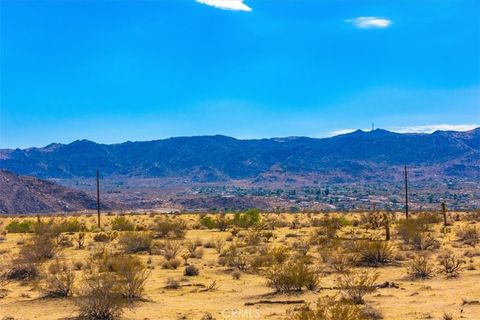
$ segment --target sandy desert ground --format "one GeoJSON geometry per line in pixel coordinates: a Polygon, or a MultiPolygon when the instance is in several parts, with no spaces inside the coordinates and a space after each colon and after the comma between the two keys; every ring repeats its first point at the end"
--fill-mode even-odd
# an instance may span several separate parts
{"type": "MultiPolygon", "coordinates": [[[[445,232],[442,219],[428,224],[429,230],[421,233],[438,241],[430,248],[417,248],[404,242],[397,229],[404,214],[390,215],[391,241],[392,252],[386,261],[375,265],[363,264],[351,257],[359,254],[350,244],[356,240],[370,239],[385,243],[385,232],[379,212],[376,220],[367,218],[370,214],[329,214],[327,219],[338,218],[341,224],[332,235],[325,234],[324,214],[269,214],[260,214],[262,227],[252,226],[245,228],[229,226],[224,232],[215,227],[207,229],[208,219],[201,224],[199,215],[134,214],[125,216],[128,223],[133,224],[138,231],[132,232],[153,235],[150,252],[134,253],[143,263],[149,273],[141,299],[136,299],[125,306],[120,319],[286,319],[288,310],[292,313],[302,308],[302,303],[284,304],[271,303],[303,300],[313,306],[319,297],[329,296],[338,299],[345,296],[337,281],[342,275],[356,270],[378,272],[379,276],[374,283],[380,287],[365,296],[365,304],[359,308],[374,308],[377,319],[480,319],[480,242],[461,240],[461,230],[470,229],[480,231],[479,213],[449,213],[448,220],[450,225],[445,232]],[[286,261],[276,263],[282,265],[309,255],[309,267],[318,271],[319,283],[313,288],[304,288],[300,291],[278,292],[268,284],[267,274],[274,263],[260,257],[270,257],[273,248],[284,248],[289,255],[286,261]],[[184,236],[163,237],[148,229],[166,219],[185,222],[188,230],[184,236]],[[407,268],[418,255],[428,255],[432,268],[431,277],[425,280],[413,279],[407,268]],[[448,251],[461,261],[459,274],[450,278],[443,272],[438,257],[448,251]],[[167,268],[165,253],[165,242],[178,244],[177,269],[167,268]],[[224,262],[234,243],[245,261],[224,262]],[[184,276],[185,256],[188,264],[198,267],[199,274],[195,276],[184,276]],[[345,265],[331,258],[341,256],[350,257],[345,265]],[[167,278],[177,284],[179,288],[167,288],[167,278]],[[389,286],[381,285],[388,281],[389,286]],[[345,272],[335,270],[344,268],[345,272]]],[[[74,319],[79,313],[78,300],[84,292],[87,265],[96,252],[122,253],[125,249],[118,240],[129,231],[111,231],[116,214],[102,216],[102,230],[96,229],[96,215],[43,217],[41,220],[51,225],[75,219],[86,228],[84,249],[78,249],[77,239],[79,232],[66,232],[56,235],[55,257],[38,262],[39,274],[35,279],[7,279],[7,274],[20,254],[21,248],[28,245],[34,234],[6,232],[12,221],[37,220],[35,216],[16,218],[0,217],[0,255],[3,279],[0,283],[0,319],[74,319]],[[44,288],[50,265],[57,260],[71,266],[75,277],[72,297],[53,297],[46,295],[44,288]],[[114,239],[105,242],[94,241],[94,235],[105,234],[114,239]]],[[[214,222],[219,215],[208,215],[214,222]]],[[[227,215],[226,219],[232,219],[233,215],[227,215]]]]}

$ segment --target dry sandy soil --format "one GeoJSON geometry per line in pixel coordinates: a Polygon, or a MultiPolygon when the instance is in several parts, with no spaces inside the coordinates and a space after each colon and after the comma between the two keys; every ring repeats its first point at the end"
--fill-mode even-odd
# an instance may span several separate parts
{"type": "MultiPolygon", "coordinates": [[[[264,300],[303,300],[314,303],[319,297],[340,293],[334,288],[337,274],[331,272],[319,256],[317,246],[311,246],[310,253],[314,258],[314,265],[325,271],[320,278],[320,289],[289,294],[275,294],[273,289],[267,286],[267,281],[262,270],[255,272],[247,270],[237,280],[233,278],[231,268],[217,264],[219,255],[215,248],[204,248],[203,258],[192,258],[188,261],[199,268],[200,274],[191,278],[183,276],[184,264],[174,270],[162,268],[163,255],[143,253],[137,255],[152,269],[146,284],[145,299],[134,303],[123,312],[122,319],[201,319],[208,312],[216,319],[284,319],[288,309],[296,309],[300,305],[270,304],[260,304],[249,306],[244,304],[264,300]],[[174,290],[165,288],[167,278],[179,279],[184,286],[174,290]],[[212,290],[201,290],[208,286],[216,280],[216,288],[212,290]]],[[[395,256],[404,256],[390,264],[372,269],[380,273],[377,283],[394,282],[399,287],[381,288],[366,297],[366,303],[383,313],[385,319],[443,319],[444,314],[450,314],[455,319],[480,319],[480,298],[480,260],[479,245],[475,248],[458,241],[456,231],[467,224],[480,226],[479,222],[463,220],[457,221],[452,213],[450,232],[441,234],[441,223],[434,225],[434,236],[440,241],[441,247],[429,253],[438,268],[435,256],[448,249],[467,261],[459,277],[448,279],[438,271],[429,280],[412,280],[407,277],[406,266],[411,256],[418,252],[404,246],[392,227],[392,243],[395,248],[395,256]],[[467,250],[479,254],[472,257],[463,256],[467,250]],[[467,305],[462,301],[474,301],[467,305]]],[[[0,298],[0,319],[68,319],[77,315],[78,311],[74,302],[79,290],[71,298],[44,298],[35,281],[10,281],[3,286],[0,298]]],[[[278,227],[273,231],[274,237],[269,241],[268,246],[288,245],[303,238],[308,240],[314,228],[307,222],[312,218],[322,218],[321,214],[313,215],[307,214],[262,215],[262,219],[276,217],[288,224],[296,218],[306,226],[298,228],[278,227]]],[[[59,258],[69,262],[86,261],[89,256],[104,244],[92,241],[94,233],[86,232],[86,248],[79,250],[74,246],[61,249],[58,253],[59,258]]],[[[0,259],[5,263],[14,258],[22,244],[29,238],[29,234],[7,233],[0,242],[0,259]]],[[[200,239],[204,244],[220,238],[225,239],[231,235],[230,231],[221,232],[215,229],[189,229],[183,241],[200,239]]],[[[363,226],[346,226],[338,233],[342,237],[384,237],[384,229],[368,230],[363,226]]],[[[148,225],[153,223],[155,217],[145,214],[126,217],[137,225],[148,225]]],[[[198,215],[182,215],[174,219],[184,219],[192,227],[198,224],[198,215]]],[[[95,226],[95,216],[76,216],[90,227],[95,226]]],[[[76,271],[76,288],[82,288],[82,271],[76,271]]],[[[12,217],[1,217],[0,231],[11,222],[12,217]]],[[[102,221],[107,231],[114,216],[104,216],[102,221]]],[[[116,240],[106,245],[113,250],[120,250],[116,240]]],[[[345,217],[351,221],[359,216],[346,213],[345,217]]],[[[48,261],[43,263],[42,270],[47,269],[48,261]]],[[[35,220],[34,216],[21,218],[35,220]]],[[[56,217],[57,222],[66,218],[56,217]]],[[[226,248],[232,242],[226,241],[226,248]]],[[[77,235],[69,234],[72,239],[77,235]]],[[[354,267],[361,270],[365,267],[354,267]]]]}

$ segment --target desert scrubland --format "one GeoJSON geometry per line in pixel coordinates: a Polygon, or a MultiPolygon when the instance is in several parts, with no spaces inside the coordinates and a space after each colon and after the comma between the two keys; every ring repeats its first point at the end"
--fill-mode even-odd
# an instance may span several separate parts
{"type": "Polygon", "coordinates": [[[411,213],[407,223],[403,213],[302,213],[294,214],[260,213],[254,209],[236,214],[102,214],[100,229],[95,214],[42,216],[0,217],[0,319],[272,319],[480,319],[480,212],[448,212],[446,228],[441,213],[411,213]]]}

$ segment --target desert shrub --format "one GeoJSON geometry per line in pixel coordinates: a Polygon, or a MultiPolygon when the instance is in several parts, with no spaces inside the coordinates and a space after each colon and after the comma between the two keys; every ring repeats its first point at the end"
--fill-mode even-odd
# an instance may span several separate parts
{"type": "Polygon", "coordinates": [[[84,247],[85,239],[85,235],[87,235],[83,232],[79,232],[77,235],[76,241],[77,243],[77,248],[79,249],[83,249],[84,247]]]}
{"type": "Polygon", "coordinates": [[[55,239],[58,234],[53,231],[53,227],[51,228],[44,225],[40,225],[44,223],[36,223],[34,229],[34,233],[27,243],[20,249],[19,255],[19,259],[24,262],[29,263],[33,263],[40,262],[44,260],[52,258],[55,256],[57,247],[55,239]]]}
{"type": "Polygon", "coordinates": [[[157,242],[155,246],[155,251],[159,251],[159,252],[166,260],[170,260],[176,258],[176,257],[182,248],[182,244],[180,241],[170,240],[168,240],[170,239],[159,242],[157,242]]]}
{"type": "Polygon", "coordinates": [[[237,268],[244,271],[247,269],[248,265],[248,258],[246,254],[239,249],[237,245],[233,245],[231,246],[225,250],[222,255],[219,259],[219,264],[222,264],[227,265],[231,267],[237,268]]]}
{"type": "Polygon", "coordinates": [[[96,242],[110,242],[111,240],[110,236],[108,234],[101,232],[102,233],[98,233],[94,234],[93,239],[96,242]]]}
{"type": "Polygon", "coordinates": [[[427,255],[416,255],[407,265],[407,274],[413,279],[426,279],[431,278],[434,271],[433,265],[427,255]]]}
{"type": "Polygon", "coordinates": [[[119,279],[119,290],[122,296],[130,301],[134,299],[142,298],[144,293],[145,283],[150,274],[150,272],[138,257],[127,255],[122,255],[116,257],[113,261],[113,272],[115,272],[119,279]]]}
{"type": "Polygon", "coordinates": [[[286,320],[354,320],[367,320],[368,318],[362,313],[362,309],[357,305],[343,301],[337,301],[331,297],[319,298],[314,309],[307,305],[295,312],[289,310],[286,320]]]}
{"type": "Polygon", "coordinates": [[[268,251],[268,255],[270,255],[275,263],[280,264],[281,264],[287,261],[290,256],[290,249],[286,247],[281,246],[272,248],[268,251]]]}
{"type": "Polygon", "coordinates": [[[370,320],[379,320],[384,319],[384,316],[382,312],[368,305],[363,308],[361,312],[364,318],[370,320]]]}
{"type": "Polygon", "coordinates": [[[19,220],[13,220],[4,228],[10,233],[29,233],[33,232],[33,221],[29,220],[17,221],[19,220]]]}
{"type": "Polygon", "coordinates": [[[221,253],[222,251],[225,246],[225,240],[219,238],[217,239],[216,239],[214,243],[216,244],[214,245],[217,252],[217,253],[221,253]]]}
{"type": "Polygon", "coordinates": [[[168,279],[167,277],[165,288],[170,289],[176,289],[180,288],[180,282],[177,280],[173,278],[169,277],[168,279]]]}
{"type": "Polygon", "coordinates": [[[384,219],[382,214],[378,212],[374,212],[372,213],[366,213],[360,216],[360,224],[364,225],[368,228],[372,229],[376,229],[380,228],[384,226],[384,219]]]}
{"type": "Polygon", "coordinates": [[[60,247],[64,247],[64,248],[68,247],[72,247],[73,245],[73,243],[70,237],[66,235],[62,234],[57,238],[57,243],[60,247]]]}
{"type": "Polygon", "coordinates": [[[152,245],[152,238],[150,232],[139,232],[129,231],[121,234],[118,241],[119,244],[125,252],[130,253],[145,252],[150,252],[152,245]]]}
{"type": "Polygon", "coordinates": [[[199,269],[195,266],[193,265],[189,265],[185,267],[183,275],[184,274],[186,276],[197,276],[199,273],[199,269]]]}
{"type": "Polygon", "coordinates": [[[439,271],[445,274],[447,278],[451,278],[458,277],[463,268],[464,263],[466,262],[464,260],[457,257],[452,253],[446,253],[438,256],[437,259],[441,267],[440,267],[439,271]]]}
{"type": "Polygon", "coordinates": [[[221,231],[225,231],[232,223],[233,222],[229,219],[227,219],[225,214],[221,214],[216,218],[215,223],[216,227],[221,231]]]}
{"type": "Polygon", "coordinates": [[[202,216],[204,217],[200,217],[200,224],[208,229],[212,229],[216,228],[216,224],[214,220],[209,216],[202,216]]]}
{"type": "Polygon", "coordinates": [[[82,294],[76,301],[79,311],[79,318],[87,320],[114,320],[119,318],[125,306],[125,302],[119,290],[119,284],[115,275],[109,272],[102,273],[94,273],[85,279],[82,294]]]}
{"type": "Polygon", "coordinates": [[[372,266],[376,266],[389,263],[393,260],[393,248],[389,242],[385,241],[367,241],[362,240],[354,242],[354,251],[357,257],[356,258],[357,262],[362,265],[372,266]]]}
{"type": "Polygon", "coordinates": [[[314,244],[325,245],[330,243],[336,237],[337,233],[342,227],[342,223],[340,219],[335,217],[325,217],[315,224],[319,225],[319,227],[315,229],[311,237],[311,243],[314,244]]]}
{"type": "Polygon", "coordinates": [[[231,273],[233,279],[235,280],[239,280],[242,274],[240,270],[237,269],[233,271],[232,274],[231,273]]]}
{"type": "Polygon", "coordinates": [[[260,244],[261,240],[261,233],[259,230],[253,229],[246,234],[245,240],[246,244],[252,246],[256,246],[260,244]]]}
{"type": "Polygon", "coordinates": [[[58,225],[60,232],[66,232],[71,233],[85,231],[87,227],[75,218],[72,219],[68,219],[63,221],[63,222],[58,225]]]}
{"type": "Polygon", "coordinates": [[[415,250],[434,250],[439,248],[440,246],[440,242],[434,238],[434,236],[430,233],[416,233],[411,240],[412,245],[415,250]]]}
{"type": "Polygon", "coordinates": [[[422,232],[428,231],[428,225],[425,220],[418,218],[411,218],[407,220],[400,220],[397,225],[397,232],[399,236],[403,239],[404,243],[409,244],[416,238],[420,236],[422,232]]]}
{"type": "Polygon", "coordinates": [[[480,242],[480,230],[475,226],[465,226],[457,231],[456,235],[462,242],[468,245],[474,246],[480,242]]]}
{"type": "Polygon", "coordinates": [[[7,269],[1,277],[7,280],[15,280],[26,281],[33,280],[37,278],[39,274],[39,270],[37,265],[33,263],[21,262],[23,261],[14,261],[14,264],[7,269]]]}
{"type": "Polygon", "coordinates": [[[67,264],[61,263],[57,260],[48,267],[48,273],[45,278],[45,285],[43,286],[43,290],[47,296],[52,297],[67,297],[72,295],[75,277],[75,273],[73,271],[67,264]]]}
{"type": "Polygon", "coordinates": [[[154,226],[153,225],[153,230],[157,232],[156,236],[162,238],[184,238],[187,231],[187,225],[185,221],[181,220],[161,219],[157,219],[154,226]]]}
{"type": "Polygon", "coordinates": [[[345,253],[343,253],[337,252],[330,255],[327,261],[329,266],[332,270],[336,272],[341,273],[349,272],[351,266],[352,260],[353,260],[351,256],[345,253]]]}
{"type": "Polygon", "coordinates": [[[121,231],[134,231],[135,229],[135,224],[127,219],[126,217],[122,216],[118,216],[114,218],[111,224],[111,228],[112,230],[121,231]]]}
{"type": "Polygon", "coordinates": [[[364,296],[373,292],[376,291],[375,282],[378,278],[378,273],[374,273],[369,271],[356,272],[344,273],[337,278],[338,284],[342,293],[346,299],[350,300],[356,304],[365,304],[364,296]]]}
{"type": "Polygon", "coordinates": [[[73,263],[73,266],[75,270],[82,270],[84,266],[84,263],[81,261],[77,261],[73,263]]]}
{"type": "Polygon", "coordinates": [[[300,291],[304,288],[311,290],[315,289],[317,287],[319,280],[319,272],[311,267],[301,259],[297,259],[283,264],[275,264],[266,271],[267,284],[278,292],[300,291]]]}
{"type": "Polygon", "coordinates": [[[250,226],[258,225],[260,222],[260,214],[258,209],[250,209],[243,213],[238,212],[234,214],[233,224],[238,227],[245,228],[252,227],[250,226]]]}
{"type": "Polygon", "coordinates": [[[164,260],[166,261],[162,262],[161,267],[164,269],[176,269],[181,265],[181,261],[179,259],[173,258],[169,260],[164,260]]]}

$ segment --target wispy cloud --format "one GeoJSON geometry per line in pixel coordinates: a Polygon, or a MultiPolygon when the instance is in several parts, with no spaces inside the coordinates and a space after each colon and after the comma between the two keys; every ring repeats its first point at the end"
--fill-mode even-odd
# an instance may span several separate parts
{"type": "Polygon", "coordinates": [[[196,0],[196,2],[204,4],[215,7],[220,9],[227,10],[244,11],[248,11],[246,12],[252,11],[252,8],[244,4],[244,0],[196,0]]]}
{"type": "Polygon", "coordinates": [[[480,124],[460,124],[456,125],[444,124],[438,124],[434,125],[430,125],[412,126],[392,128],[390,131],[401,133],[431,133],[439,130],[444,131],[466,131],[474,129],[480,126],[480,124]]]}
{"type": "MultiPolygon", "coordinates": [[[[399,127],[387,128],[386,130],[393,132],[402,133],[432,133],[436,131],[468,131],[480,127],[480,124],[435,124],[433,125],[407,126],[403,127],[399,127]]],[[[342,129],[338,130],[335,130],[328,133],[328,136],[333,136],[350,133],[355,131],[359,129],[342,129]]],[[[372,129],[360,129],[365,131],[369,131],[372,129]]]]}
{"type": "Polygon", "coordinates": [[[390,26],[391,24],[391,20],[385,18],[375,17],[359,17],[352,19],[348,19],[345,21],[353,24],[359,28],[385,28],[390,26]]]}

